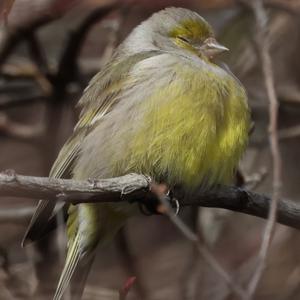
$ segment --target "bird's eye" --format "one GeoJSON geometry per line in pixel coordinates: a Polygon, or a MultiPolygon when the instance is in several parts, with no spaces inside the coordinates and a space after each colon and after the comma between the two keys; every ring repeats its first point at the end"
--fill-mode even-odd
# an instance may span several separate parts
{"type": "Polygon", "coordinates": [[[178,40],[179,39],[184,42],[187,43],[189,43],[189,40],[186,38],[182,36],[178,36],[178,40]]]}

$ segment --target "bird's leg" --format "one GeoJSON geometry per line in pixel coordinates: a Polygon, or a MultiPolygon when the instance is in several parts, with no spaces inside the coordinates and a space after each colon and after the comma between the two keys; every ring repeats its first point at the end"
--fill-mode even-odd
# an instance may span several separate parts
{"type": "Polygon", "coordinates": [[[88,178],[88,181],[91,185],[93,189],[97,187],[98,180],[94,178],[88,178]]]}
{"type": "Polygon", "coordinates": [[[179,215],[178,214],[180,210],[180,205],[178,199],[174,197],[173,191],[170,189],[169,189],[166,195],[167,196],[169,197],[169,201],[171,206],[174,210],[175,215],[179,215]]]}
{"type": "Polygon", "coordinates": [[[141,210],[143,213],[148,215],[155,214],[165,214],[167,208],[162,204],[160,200],[161,198],[165,198],[169,203],[171,207],[175,210],[175,214],[177,215],[179,211],[180,208],[178,200],[174,197],[172,189],[165,183],[161,182],[162,183],[152,182],[150,186],[151,195],[140,205],[141,210]]]}

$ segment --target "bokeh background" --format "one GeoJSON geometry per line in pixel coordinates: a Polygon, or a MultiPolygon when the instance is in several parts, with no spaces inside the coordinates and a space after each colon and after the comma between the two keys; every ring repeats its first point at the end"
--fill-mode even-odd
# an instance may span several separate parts
{"type": "MultiPolygon", "coordinates": [[[[113,50],[135,26],[154,12],[167,6],[178,6],[190,8],[198,12],[212,24],[220,41],[232,50],[222,58],[246,87],[255,125],[248,150],[241,164],[240,169],[249,188],[262,193],[272,194],[272,161],[268,141],[268,105],[257,47],[255,43],[256,29],[253,14],[248,8],[233,0],[187,0],[183,1],[151,0],[131,0],[117,1],[116,8],[102,16],[103,7],[113,2],[108,0],[21,0],[9,1],[1,0],[0,5],[1,20],[0,35],[0,170],[13,169],[18,173],[37,176],[46,176],[60,148],[72,131],[78,115],[76,104],[89,80],[108,60],[113,50]]],[[[119,299],[118,291],[127,278],[134,275],[137,279],[129,294],[127,299],[176,300],[200,299],[221,300],[236,299],[223,280],[201,257],[196,249],[165,217],[140,215],[130,220],[112,244],[98,251],[97,259],[90,274],[83,299],[119,299]]],[[[22,249],[20,243],[35,203],[32,199],[8,198],[0,197],[0,299],[51,299],[63,264],[65,252],[64,226],[40,242],[22,249]]],[[[300,58],[300,0],[270,0],[265,2],[269,20],[268,29],[276,91],[280,103],[279,114],[279,137],[283,166],[283,196],[294,201],[300,201],[300,58]]],[[[186,209],[179,214],[209,248],[211,252],[239,283],[246,284],[253,271],[263,232],[265,221],[257,218],[223,210],[193,207],[186,209]]],[[[254,299],[291,300],[300,299],[300,232],[278,224],[267,262],[267,267],[254,299]]]]}

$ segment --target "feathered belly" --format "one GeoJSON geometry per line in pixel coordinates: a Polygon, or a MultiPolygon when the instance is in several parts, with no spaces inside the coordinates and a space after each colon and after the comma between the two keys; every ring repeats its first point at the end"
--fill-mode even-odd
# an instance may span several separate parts
{"type": "Polygon", "coordinates": [[[240,158],[247,144],[249,125],[249,114],[244,94],[239,89],[236,93],[221,95],[219,90],[204,94],[199,87],[197,93],[192,91],[178,92],[178,86],[174,83],[165,90],[155,94],[143,104],[145,113],[139,128],[132,134],[127,148],[122,155],[122,160],[115,163],[116,173],[139,172],[150,175],[157,179],[163,178],[170,184],[180,183],[192,187],[199,184],[208,186],[219,183],[225,183],[231,180],[240,158]]]}
{"type": "MultiPolygon", "coordinates": [[[[149,80],[135,85],[122,95],[124,99],[117,104],[112,111],[102,118],[86,138],[82,146],[81,153],[74,169],[74,177],[85,178],[102,178],[121,175],[131,172],[138,172],[150,175],[157,179],[164,179],[170,184],[179,183],[192,187],[199,184],[208,185],[229,182],[248,141],[249,123],[249,113],[245,91],[235,79],[219,68],[208,66],[199,69],[185,61],[179,65],[172,64],[172,68],[158,81],[155,76],[149,77],[149,72],[141,74],[147,74],[149,80]]],[[[133,78],[139,78],[137,73],[133,78]]]]}

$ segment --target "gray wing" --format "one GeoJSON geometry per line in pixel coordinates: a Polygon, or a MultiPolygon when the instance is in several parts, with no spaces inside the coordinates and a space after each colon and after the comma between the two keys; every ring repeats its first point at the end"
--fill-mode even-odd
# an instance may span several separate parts
{"type": "MultiPolygon", "coordinates": [[[[157,54],[157,51],[148,51],[150,52],[139,53],[121,60],[116,56],[104,69],[94,76],[84,93],[78,104],[82,108],[80,118],[76,126],[72,135],[61,150],[50,172],[49,176],[55,178],[62,178],[71,173],[81,148],[81,144],[84,138],[94,125],[95,123],[100,121],[102,117],[110,111],[116,102],[120,101],[119,95],[124,87],[128,86],[128,75],[133,65],[138,62],[157,54]]],[[[53,217],[52,215],[56,205],[56,201],[52,200],[40,200],[24,236],[22,243],[22,247],[29,242],[40,239],[48,231],[47,227],[50,219],[53,224],[53,217]]]]}

